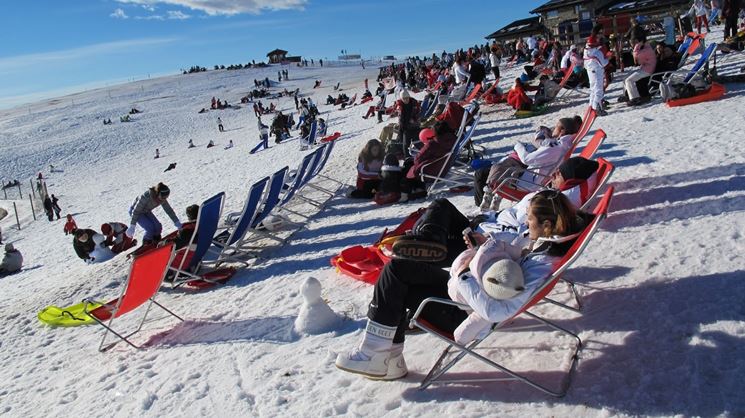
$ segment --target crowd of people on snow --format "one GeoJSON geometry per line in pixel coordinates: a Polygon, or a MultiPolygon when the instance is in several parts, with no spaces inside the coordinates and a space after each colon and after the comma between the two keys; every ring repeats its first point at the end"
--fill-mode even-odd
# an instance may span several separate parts
{"type": "MultiPolygon", "coordinates": [[[[475,170],[473,182],[475,215],[467,216],[446,199],[437,199],[415,214],[419,217],[407,234],[395,238],[387,255],[391,258],[378,277],[367,314],[367,326],[359,344],[337,356],[337,368],[378,380],[395,380],[407,374],[402,348],[412,314],[427,297],[443,298],[470,305],[470,313],[452,305],[422,313],[427,322],[463,346],[486,334],[492,325],[513,316],[553,270],[554,264],[565,254],[594,215],[577,210],[583,203],[583,188],[596,187],[599,163],[579,156],[564,160],[583,121],[579,116],[557,118],[554,127],[540,126],[529,143],[518,142],[511,152],[475,170]],[[546,188],[530,192],[510,208],[499,210],[503,199],[497,191],[506,177],[514,177],[534,185],[540,178],[551,178],[546,188]]],[[[409,200],[423,185],[417,168],[430,167],[437,173],[441,165],[434,164],[450,152],[464,109],[458,102],[465,94],[453,94],[461,87],[465,93],[481,83],[481,92],[490,90],[485,75],[491,73],[497,83],[500,76],[499,65],[505,60],[512,65],[526,63],[521,74],[506,93],[497,88],[481,96],[481,102],[491,104],[503,101],[516,110],[531,111],[553,100],[563,84],[564,88],[589,87],[589,106],[601,117],[610,105],[603,94],[620,64],[613,51],[617,39],[604,35],[605,28],[597,23],[584,43],[567,46],[536,37],[510,43],[479,46],[422,60],[417,57],[379,69],[378,103],[369,107],[363,119],[377,114],[379,123],[385,115],[399,120],[383,128],[379,139],[368,140],[357,157],[357,184],[346,193],[348,198],[373,199],[380,204],[409,200]],[[453,101],[438,103],[430,120],[420,120],[419,102],[411,98],[409,91],[424,91],[428,102],[433,91],[453,101]],[[386,96],[396,96],[395,104],[386,107],[386,96]],[[443,116],[458,111],[459,118],[443,116]]],[[[624,81],[620,101],[636,107],[649,101],[649,80],[658,73],[677,69],[682,56],[677,53],[682,37],[673,44],[648,41],[646,29],[635,20],[624,39],[629,44],[636,68],[624,81]]],[[[690,8],[699,26],[707,24],[705,5],[699,0],[690,8]]],[[[727,1],[728,15],[740,13],[739,1],[727,1]]],[[[711,16],[719,16],[721,1],[711,1],[711,16]]],[[[728,36],[726,43],[737,43],[736,33],[728,36]]],[[[336,102],[330,95],[326,103],[336,102]]],[[[466,111],[478,113],[478,107],[466,111]]]]}
{"type": "MultiPolygon", "coordinates": [[[[598,162],[580,157],[564,158],[584,121],[578,116],[557,117],[553,127],[539,126],[530,142],[517,142],[510,152],[473,171],[474,217],[463,213],[445,198],[436,199],[420,211],[412,229],[392,242],[389,258],[375,285],[367,314],[367,326],[358,345],[338,355],[335,364],[339,369],[379,380],[395,380],[408,374],[403,352],[411,313],[428,297],[443,298],[470,305],[470,312],[451,306],[423,312],[426,320],[464,346],[488,332],[492,324],[513,317],[550,274],[594,216],[578,209],[582,204],[582,188],[597,184],[598,162]],[[509,208],[501,209],[500,184],[509,175],[534,184],[538,177],[551,179],[546,188],[533,190],[509,208]]],[[[367,140],[357,156],[356,183],[347,193],[348,198],[374,200],[378,205],[391,204],[427,197],[423,175],[439,176],[462,126],[472,123],[482,104],[505,103],[516,111],[537,112],[553,101],[562,88],[589,88],[589,106],[600,116],[607,115],[606,89],[620,63],[613,51],[617,40],[605,34],[605,27],[596,23],[584,43],[568,45],[534,36],[512,42],[486,44],[422,59],[416,57],[380,68],[374,95],[365,83],[362,103],[378,101],[368,107],[363,119],[375,116],[380,124],[385,116],[392,122],[382,127],[379,138],[367,140]],[[501,64],[522,65],[522,73],[506,92],[498,87],[501,64]],[[477,86],[483,94],[478,102],[463,100],[477,86]],[[421,103],[412,93],[425,92],[421,103]]],[[[134,236],[138,225],[144,232],[141,252],[167,241],[175,243],[181,258],[189,256],[186,247],[194,235],[199,206],[186,207],[187,222],[182,223],[169,203],[170,188],[160,182],[136,198],[129,209],[129,223],[107,222],[99,230],[79,229],[69,213],[63,231],[73,236],[73,249],[81,259],[93,263],[102,252],[120,253],[138,245],[134,236]],[[160,206],[177,230],[163,238],[163,226],[152,212],[160,206]]],[[[636,107],[649,101],[649,80],[658,72],[676,69],[681,58],[676,45],[648,41],[645,29],[636,20],[624,38],[632,48],[633,63],[639,67],[624,80],[621,101],[636,107]]],[[[285,95],[293,97],[298,121],[272,104],[267,108],[259,101],[253,103],[260,142],[249,153],[268,148],[271,136],[277,145],[298,129],[302,145],[309,147],[314,123],[317,138],[326,134],[326,124],[313,100],[285,90],[285,95]],[[276,112],[268,126],[261,117],[276,112]]],[[[691,9],[699,32],[721,16],[731,28],[731,16],[740,12],[738,0],[711,1],[709,11],[701,0],[696,0],[691,9]]],[[[23,257],[8,243],[0,274],[19,270],[23,257]]],[[[264,98],[272,85],[269,78],[254,81],[255,88],[244,99],[264,98]]],[[[62,212],[53,194],[43,201],[49,221],[62,212]]],[[[326,97],[326,105],[348,106],[355,98],[342,93],[326,97]]],[[[211,110],[228,107],[213,96],[211,110]]],[[[288,80],[288,70],[280,70],[278,80],[288,80]]],[[[738,42],[736,30],[731,38],[742,51],[742,37],[738,42]]],[[[223,120],[217,117],[218,131],[224,132],[223,120]]],[[[321,87],[321,80],[314,81],[313,90],[321,87]]]]}

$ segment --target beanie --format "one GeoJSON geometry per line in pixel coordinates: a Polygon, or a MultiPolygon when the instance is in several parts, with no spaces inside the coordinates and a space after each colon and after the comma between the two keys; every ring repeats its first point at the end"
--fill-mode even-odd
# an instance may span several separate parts
{"type": "Polygon", "coordinates": [[[403,89],[400,94],[400,99],[402,100],[410,98],[410,95],[408,91],[409,90],[403,89]]]}
{"type": "Polygon", "coordinates": [[[109,223],[105,223],[101,225],[101,230],[104,235],[109,235],[112,231],[112,229],[109,223]]]}
{"type": "Polygon", "coordinates": [[[559,170],[564,180],[569,180],[573,179],[582,180],[586,180],[598,169],[599,165],[596,161],[589,160],[582,157],[572,157],[560,165],[559,170]]]}
{"type": "Polygon", "coordinates": [[[519,264],[512,260],[508,259],[502,259],[494,262],[486,271],[482,280],[482,285],[486,293],[493,298],[500,300],[510,299],[516,296],[524,290],[524,276],[519,264]]]}
{"type": "Polygon", "coordinates": [[[599,39],[595,36],[589,36],[586,42],[586,48],[596,48],[600,46],[600,44],[599,39]]]}
{"type": "Polygon", "coordinates": [[[419,140],[424,143],[428,142],[435,137],[435,132],[433,129],[429,128],[425,128],[420,131],[419,136],[419,140]]]}

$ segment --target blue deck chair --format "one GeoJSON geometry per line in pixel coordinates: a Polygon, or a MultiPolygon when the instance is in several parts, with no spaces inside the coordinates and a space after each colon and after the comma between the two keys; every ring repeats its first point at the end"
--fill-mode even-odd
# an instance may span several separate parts
{"type": "Polygon", "coordinates": [[[222,192],[204,201],[200,207],[198,213],[195,230],[188,245],[183,249],[187,255],[196,239],[196,247],[190,259],[185,255],[182,257],[178,267],[169,267],[175,274],[172,284],[177,286],[187,281],[202,278],[198,273],[199,269],[204,257],[212,244],[218,225],[224,201],[225,193],[222,192]]]}
{"type": "Polygon", "coordinates": [[[305,178],[307,174],[308,168],[313,160],[316,156],[315,152],[313,152],[304,157],[295,173],[291,184],[286,185],[289,186],[280,200],[279,205],[283,206],[289,202],[294,197],[296,193],[302,186],[305,178]]]}
{"type": "Polygon", "coordinates": [[[715,53],[717,45],[716,43],[711,43],[704,51],[699,59],[694,66],[693,66],[684,79],[684,83],[688,84],[702,69],[714,53],[715,53]]]}
{"type": "MultiPolygon", "coordinates": [[[[335,141],[325,143],[325,148],[323,148],[323,154],[316,170],[312,177],[316,177],[321,178],[328,181],[333,182],[339,185],[343,185],[343,183],[337,180],[327,176],[321,174],[321,172],[325,166],[335,145],[335,141]]],[[[335,196],[336,192],[320,186],[316,183],[312,182],[308,182],[307,186],[326,194],[330,196],[335,196]]]]}
{"type": "Polygon", "coordinates": [[[215,237],[213,244],[220,249],[216,262],[219,264],[228,260],[235,260],[244,263],[236,257],[246,253],[240,249],[240,242],[242,241],[252,225],[252,221],[259,215],[260,205],[267,185],[269,181],[269,177],[265,177],[252,185],[250,189],[242,211],[239,216],[234,228],[227,229],[215,237]]]}
{"type": "Polygon", "coordinates": [[[268,188],[263,199],[263,205],[260,205],[261,209],[257,210],[257,214],[252,220],[250,224],[250,230],[255,235],[249,239],[245,239],[240,242],[240,248],[246,250],[246,244],[253,241],[257,238],[266,237],[284,244],[284,240],[263,230],[257,229],[261,222],[268,217],[280,202],[280,194],[285,183],[285,179],[288,169],[287,165],[273,174],[270,179],[268,188]]]}
{"type": "Polygon", "coordinates": [[[318,173],[321,161],[325,153],[326,145],[318,148],[308,156],[312,156],[311,161],[306,170],[303,178],[298,189],[295,192],[295,197],[305,202],[317,207],[321,206],[320,202],[313,200],[302,194],[302,190],[318,173]]]}
{"type": "Polygon", "coordinates": [[[315,143],[317,130],[317,122],[314,120],[311,124],[310,131],[307,137],[301,138],[300,142],[301,146],[301,150],[302,148],[303,147],[307,147],[311,146],[315,143]]]}
{"type": "Polygon", "coordinates": [[[673,71],[662,72],[651,74],[649,82],[650,86],[654,84],[658,85],[671,85],[675,80],[677,78],[679,82],[689,84],[693,79],[697,75],[704,69],[709,60],[715,53],[717,45],[716,43],[710,43],[691,69],[686,71],[681,69],[673,71]],[[680,78],[684,73],[685,75],[681,82],[680,78]],[[655,76],[662,76],[658,79],[655,79],[655,76]]]}

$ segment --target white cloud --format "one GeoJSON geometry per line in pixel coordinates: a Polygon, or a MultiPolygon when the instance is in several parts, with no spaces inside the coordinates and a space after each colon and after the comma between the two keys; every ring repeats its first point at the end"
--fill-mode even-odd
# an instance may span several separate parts
{"type": "Polygon", "coordinates": [[[189,19],[192,16],[179,11],[167,11],[167,15],[168,19],[183,20],[189,19]]]}
{"type": "Polygon", "coordinates": [[[282,10],[295,9],[302,10],[308,0],[116,0],[117,2],[135,4],[142,6],[152,6],[155,4],[160,3],[184,7],[192,10],[201,11],[209,15],[233,15],[246,13],[257,14],[265,10],[282,10]]]}
{"type": "Polygon", "coordinates": [[[126,14],[123,9],[119,8],[116,8],[110,15],[110,17],[115,18],[122,19],[126,19],[130,16],[126,15],[126,14]]]}
{"type": "Polygon", "coordinates": [[[38,53],[13,56],[0,58],[0,74],[12,73],[37,66],[73,61],[77,61],[94,56],[114,53],[119,54],[127,50],[133,49],[138,50],[145,47],[160,45],[174,42],[178,40],[177,38],[145,38],[141,39],[137,39],[117,41],[94,44],[76,48],[38,53]]]}
{"type": "Polygon", "coordinates": [[[149,15],[147,16],[135,16],[135,19],[140,20],[161,20],[159,21],[165,20],[165,17],[161,15],[149,15]]]}

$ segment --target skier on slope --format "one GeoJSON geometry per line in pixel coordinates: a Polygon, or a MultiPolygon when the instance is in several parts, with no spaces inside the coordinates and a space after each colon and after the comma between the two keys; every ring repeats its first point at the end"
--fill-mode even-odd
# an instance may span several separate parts
{"type": "Polygon", "coordinates": [[[145,229],[145,234],[143,238],[143,244],[160,241],[161,236],[162,226],[156,217],[152,214],[152,210],[161,206],[177,228],[181,228],[181,223],[170,204],[166,201],[170,194],[170,189],[164,183],[159,183],[155,186],[150,188],[135,200],[130,208],[129,212],[131,216],[130,226],[126,231],[126,235],[131,238],[134,236],[137,223],[145,229]]]}

